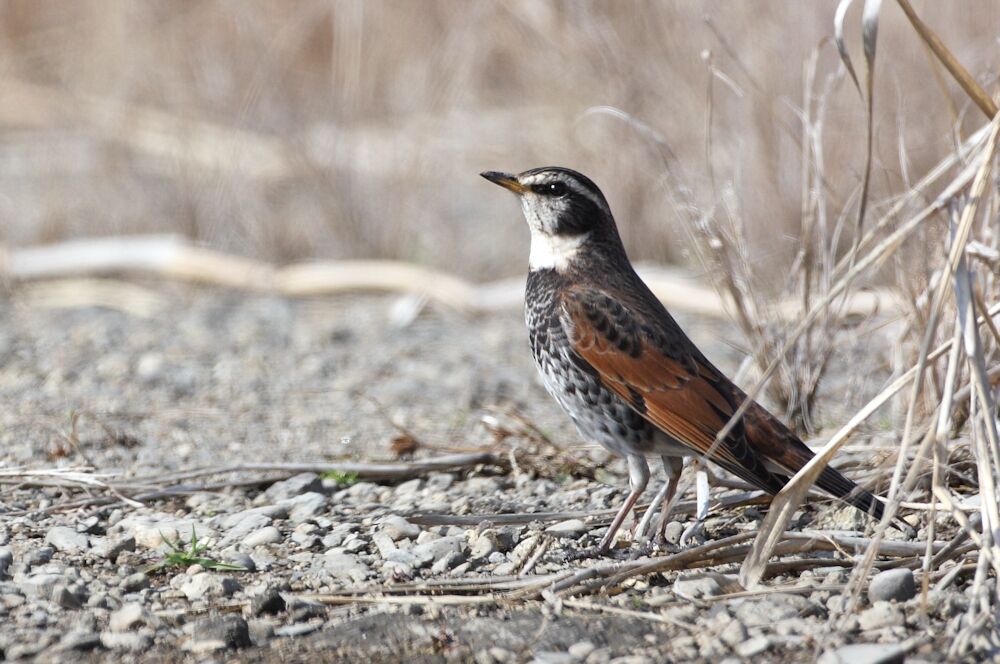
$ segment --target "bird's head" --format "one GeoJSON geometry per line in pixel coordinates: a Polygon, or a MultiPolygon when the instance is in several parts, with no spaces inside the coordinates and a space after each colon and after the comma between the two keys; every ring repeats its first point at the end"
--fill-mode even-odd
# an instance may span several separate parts
{"type": "Polygon", "coordinates": [[[480,173],[483,177],[517,194],[532,236],[529,266],[532,270],[541,269],[564,270],[578,255],[584,245],[589,243],[619,249],[620,242],[608,203],[599,188],[587,177],[570,169],[555,167],[543,167],[526,171],[516,175],[491,171],[480,173]]]}

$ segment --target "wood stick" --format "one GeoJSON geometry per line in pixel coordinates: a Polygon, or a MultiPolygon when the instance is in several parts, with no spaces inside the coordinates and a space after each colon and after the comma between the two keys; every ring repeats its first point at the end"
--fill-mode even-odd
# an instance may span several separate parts
{"type": "MultiPolygon", "coordinates": [[[[420,295],[447,307],[470,313],[480,313],[518,308],[523,300],[524,278],[517,277],[484,284],[473,284],[444,272],[413,264],[393,261],[320,261],[280,266],[191,245],[177,235],[147,235],[79,240],[33,247],[9,248],[0,245],[0,279],[15,285],[43,280],[136,274],[297,297],[371,291],[420,295]]],[[[639,264],[638,271],[652,290],[669,308],[725,321],[733,310],[732,300],[677,269],[639,264]]],[[[879,313],[891,314],[900,310],[899,298],[889,289],[853,292],[843,309],[845,315],[869,316],[879,313]]],[[[800,314],[799,303],[792,298],[777,304],[777,314],[788,321],[800,314]]],[[[72,281],[62,284],[61,291],[72,290],[72,281]]],[[[60,301],[65,306],[72,304],[64,295],[60,301]]],[[[89,289],[96,290],[91,279],[89,289]]]]}

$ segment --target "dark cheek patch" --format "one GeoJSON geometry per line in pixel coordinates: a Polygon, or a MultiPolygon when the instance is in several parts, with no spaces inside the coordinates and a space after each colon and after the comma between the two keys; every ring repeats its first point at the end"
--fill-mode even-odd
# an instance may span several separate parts
{"type": "Polygon", "coordinates": [[[591,201],[582,196],[577,196],[567,201],[565,208],[561,210],[558,216],[559,221],[557,231],[562,234],[573,235],[589,231],[599,222],[600,212],[591,201]]]}

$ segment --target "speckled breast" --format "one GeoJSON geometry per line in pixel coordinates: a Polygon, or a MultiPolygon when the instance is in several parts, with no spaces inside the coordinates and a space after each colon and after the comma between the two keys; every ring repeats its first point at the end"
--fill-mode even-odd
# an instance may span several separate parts
{"type": "Polygon", "coordinates": [[[569,341],[561,324],[555,298],[562,284],[562,279],[554,270],[540,270],[529,273],[526,290],[525,317],[533,358],[547,390],[570,417],[585,441],[598,443],[613,452],[624,455],[652,453],[663,435],[616,395],[604,387],[584,362],[575,359],[569,341]]]}

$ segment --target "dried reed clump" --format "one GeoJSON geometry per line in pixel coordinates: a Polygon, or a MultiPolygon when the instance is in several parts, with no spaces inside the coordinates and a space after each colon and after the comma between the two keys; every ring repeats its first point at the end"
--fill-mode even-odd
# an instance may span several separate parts
{"type": "MultiPolygon", "coordinates": [[[[933,579],[942,579],[935,588],[950,584],[961,572],[972,573],[972,604],[960,623],[950,655],[958,658],[972,649],[986,647],[1000,601],[1000,511],[996,484],[1000,478],[1000,442],[996,396],[1000,334],[994,321],[1000,310],[1000,288],[996,279],[1000,193],[996,172],[1000,117],[996,104],[905,0],[897,2],[938,64],[958,83],[989,122],[968,136],[961,135],[954,155],[938,164],[896,200],[874,205],[868,202],[872,157],[875,61],[881,2],[866,1],[862,21],[865,61],[864,84],[859,83],[845,45],[843,22],[850,0],[841,0],[836,17],[837,46],[867,108],[867,153],[856,200],[838,209],[838,225],[851,219],[855,239],[843,252],[828,239],[840,237],[842,228],[821,236],[821,244],[803,246],[791,284],[803,297],[801,322],[783,337],[771,338],[764,328],[743,327],[756,335],[762,378],[749,393],[759,393],[766,379],[780,367],[785,370],[778,394],[805,415],[843,321],[836,314],[841,298],[874,270],[891,263],[907,245],[920,244],[927,252],[914,270],[897,261],[895,275],[900,291],[913,296],[895,356],[894,379],[829,439],[820,454],[796,475],[774,501],[741,570],[741,582],[748,588],[761,582],[771,558],[790,537],[784,530],[820,471],[868,418],[889,403],[897,404],[896,449],[892,461],[874,481],[888,484],[888,510],[851,577],[845,609],[830,616],[834,624],[859,603],[860,591],[881,552],[879,547],[899,513],[919,528],[926,543],[923,555],[912,562],[922,574],[925,603],[933,579]],[[971,463],[970,472],[958,472],[952,463],[962,458],[971,463]],[[866,217],[866,210],[884,210],[874,222],[866,217]],[[947,537],[947,548],[937,549],[936,538],[947,537]],[[927,278],[912,283],[923,270],[927,278]]],[[[823,107],[812,113],[807,102],[803,115],[803,157],[803,238],[810,241],[822,208],[835,208],[824,198],[821,138],[816,138],[823,107]]],[[[721,241],[714,254],[726,260],[728,244],[721,241]]],[[[730,280],[726,286],[740,293],[740,280],[730,280]]],[[[745,299],[759,309],[749,292],[742,292],[745,299]]]]}

